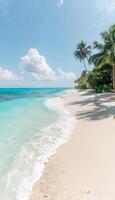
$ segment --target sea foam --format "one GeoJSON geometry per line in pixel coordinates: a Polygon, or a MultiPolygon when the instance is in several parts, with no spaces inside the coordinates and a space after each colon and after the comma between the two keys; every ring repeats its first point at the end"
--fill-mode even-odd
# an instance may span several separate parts
{"type": "Polygon", "coordinates": [[[72,116],[70,112],[65,109],[64,104],[64,98],[62,97],[54,97],[50,99],[49,99],[45,102],[47,107],[58,112],[59,116],[58,120],[50,125],[41,129],[39,133],[35,136],[25,145],[23,147],[20,152],[20,153],[16,159],[15,157],[15,163],[13,163],[12,172],[11,169],[7,175],[6,173],[6,183],[3,184],[6,185],[4,192],[4,196],[0,196],[4,200],[27,200],[29,199],[32,192],[33,184],[40,179],[41,176],[44,169],[45,164],[52,155],[56,153],[57,148],[61,145],[67,142],[70,136],[71,132],[75,125],[76,121],[74,116],[72,116]]]}

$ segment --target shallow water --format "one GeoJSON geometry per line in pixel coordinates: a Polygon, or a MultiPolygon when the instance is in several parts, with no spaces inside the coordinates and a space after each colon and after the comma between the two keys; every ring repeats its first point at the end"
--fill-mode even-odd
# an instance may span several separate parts
{"type": "Polygon", "coordinates": [[[61,100],[58,96],[64,93],[66,89],[61,89],[59,88],[55,89],[0,89],[0,199],[5,200],[27,200],[31,192],[33,183],[39,178],[43,169],[44,165],[50,155],[52,155],[56,148],[67,139],[69,133],[71,128],[74,121],[68,112],[64,110],[61,104],[61,100]]]}

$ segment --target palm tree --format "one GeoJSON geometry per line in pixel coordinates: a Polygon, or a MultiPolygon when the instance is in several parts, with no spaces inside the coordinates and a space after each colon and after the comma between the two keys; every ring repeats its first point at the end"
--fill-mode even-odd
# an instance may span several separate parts
{"type": "Polygon", "coordinates": [[[101,33],[101,36],[103,40],[103,46],[99,53],[93,55],[89,60],[89,62],[94,64],[98,67],[102,67],[104,63],[105,64],[111,64],[113,68],[113,74],[112,78],[113,82],[113,89],[115,92],[115,25],[114,25],[110,27],[108,31],[101,33]]]}
{"type": "Polygon", "coordinates": [[[87,59],[88,61],[91,54],[91,47],[90,46],[86,46],[88,45],[84,42],[82,40],[79,44],[78,42],[76,49],[74,53],[75,58],[79,60],[81,62],[83,62],[85,70],[86,72],[87,70],[85,60],[87,59]]]}
{"type": "Polygon", "coordinates": [[[96,41],[94,41],[92,45],[92,49],[95,49],[102,50],[103,46],[103,44],[99,43],[96,41]]]}

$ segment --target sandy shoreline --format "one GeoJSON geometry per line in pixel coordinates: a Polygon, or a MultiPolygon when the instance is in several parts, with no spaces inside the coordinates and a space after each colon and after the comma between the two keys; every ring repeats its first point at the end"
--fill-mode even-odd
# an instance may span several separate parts
{"type": "Polygon", "coordinates": [[[50,159],[45,168],[43,175],[39,181],[34,185],[31,200],[109,200],[107,199],[115,200],[115,95],[113,94],[108,95],[104,94],[99,95],[89,92],[79,92],[79,94],[74,90],[71,95],[67,94],[64,98],[66,108],[73,114],[74,114],[77,120],[76,126],[68,143],[63,145],[58,149],[56,154],[50,159]]]}

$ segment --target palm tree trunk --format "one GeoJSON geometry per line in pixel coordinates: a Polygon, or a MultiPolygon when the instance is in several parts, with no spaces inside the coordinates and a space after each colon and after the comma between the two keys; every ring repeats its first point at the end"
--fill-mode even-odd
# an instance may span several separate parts
{"type": "Polygon", "coordinates": [[[113,90],[115,93],[115,64],[113,64],[113,90]]]}
{"type": "Polygon", "coordinates": [[[87,71],[86,64],[85,65],[85,60],[83,58],[83,62],[85,70],[87,71]]]}

